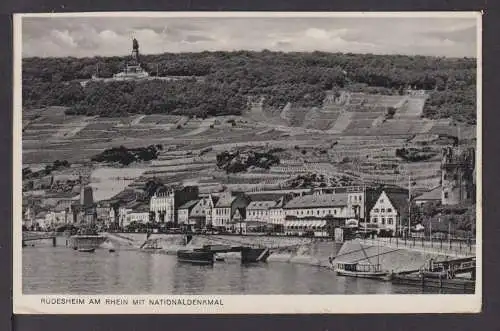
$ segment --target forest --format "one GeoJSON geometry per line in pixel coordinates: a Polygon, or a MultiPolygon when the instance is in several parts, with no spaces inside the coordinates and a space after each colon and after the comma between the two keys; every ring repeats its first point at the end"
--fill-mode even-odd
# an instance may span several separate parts
{"type": "Polygon", "coordinates": [[[142,56],[143,67],[153,76],[186,76],[187,79],[168,82],[159,80],[155,81],[112,83],[90,83],[84,90],[78,82],[91,78],[99,65],[99,77],[110,77],[121,70],[126,63],[127,57],[59,58],[23,58],[23,106],[30,108],[40,108],[57,105],[70,107],[69,113],[109,116],[132,113],[158,113],[206,116],[232,114],[239,115],[248,106],[248,100],[264,97],[264,107],[276,109],[282,107],[289,101],[300,107],[320,106],[325,96],[325,91],[344,89],[369,93],[398,94],[409,86],[430,91],[430,97],[425,106],[424,116],[431,118],[452,118],[460,122],[476,123],[476,60],[472,58],[451,58],[393,55],[351,54],[314,52],[310,53],[291,53],[265,51],[259,52],[246,51],[186,53],[147,55],[142,56]],[[204,76],[201,82],[193,78],[204,76]]]}

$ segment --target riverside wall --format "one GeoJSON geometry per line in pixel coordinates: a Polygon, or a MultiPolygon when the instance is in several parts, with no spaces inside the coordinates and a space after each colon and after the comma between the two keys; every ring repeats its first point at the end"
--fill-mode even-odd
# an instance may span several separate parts
{"type": "Polygon", "coordinates": [[[419,250],[412,249],[408,247],[401,247],[399,248],[380,245],[373,245],[357,240],[353,240],[344,243],[334,259],[334,263],[345,262],[359,262],[363,264],[380,264],[382,269],[395,272],[409,271],[419,269],[428,265],[430,260],[440,261],[457,258],[435,252],[426,252],[419,250]]]}
{"type": "MultiPolygon", "coordinates": [[[[272,252],[267,262],[279,262],[303,264],[324,267],[331,267],[330,261],[332,257],[334,262],[354,262],[380,264],[383,270],[391,270],[396,272],[420,269],[429,263],[430,259],[437,261],[456,258],[455,257],[431,252],[424,252],[403,247],[399,248],[368,244],[357,240],[348,241],[344,243],[336,243],[330,240],[314,238],[286,237],[274,236],[251,236],[217,235],[203,236],[195,235],[189,244],[185,244],[183,235],[167,234],[152,234],[149,239],[158,241],[159,251],[165,254],[174,254],[180,249],[188,249],[217,244],[233,246],[243,246],[248,245],[266,247],[270,248],[272,252]]],[[[146,234],[130,233],[109,233],[106,245],[118,246],[122,249],[139,249],[146,239],[146,234]]],[[[238,258],[237,253],[225,253],[226,258],[238,258]]]]}
{"type": "MultiPolygon", "coordinates": [[[[271,249],[272,253],[268,259],[268,262],[283,262],[303,264],[326,267],[330,266],[329,259],[337,254],[342,245],[327,239],[272,236],[246,236],[224,235],[213,235],[207,236],[195,235],[189,244],[185,244],[183,235],[167,234],[152,234],[148,240],[157,240],[161,252],[167,254],[174,254],[180,249],[187,249],[201,247],[204,245],[212,245],[216,244],[234,246],[256,246],[267,247],[271,249]]],[[[146,239],[146,234],[130,233],[107,233],[108,241],[105,246],[119,247],[121,249],[139,249],[146,239]]],[[[236,257],[237,253],[228,253],[224,255],[229,258],[236,257]]]]}

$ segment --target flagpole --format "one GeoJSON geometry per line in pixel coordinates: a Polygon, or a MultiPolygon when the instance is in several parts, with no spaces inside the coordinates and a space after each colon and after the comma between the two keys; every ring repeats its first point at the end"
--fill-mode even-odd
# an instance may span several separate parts
{"type": "Polygon", "coordinates": [[[448,224],[448,243],[450,247],[451,245],[451,223],[449,219],[448,224]]]}
{"type": "Polygon", "coordinates": [[[430,229],[430,239],[429,237],[431,244],[432,242],[432,218],[429,219],[430,229]]]}
{"type": "Polygon", "coordinates": [[[407,237],[409,237],[410,228],[411,220],[411,175],[409,172],[408,179],[408,224],[407,233],[407,237]]]}

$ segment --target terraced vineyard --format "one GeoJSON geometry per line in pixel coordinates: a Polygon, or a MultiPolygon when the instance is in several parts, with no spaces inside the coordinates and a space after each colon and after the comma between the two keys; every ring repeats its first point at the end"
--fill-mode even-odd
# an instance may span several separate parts
{"type": "MultiPolygon", "coordinates": [[[[54,108],[28,111],[23,114],[23,163],[35,166],[58,160],[67,160],[71,162],[84,162],[105,149],[122,145],[132,149],[158,143],[164,147],[157,159],[138,166],[143,170],[126,183],[131,187],[141,187],[149,178],[159,178],[168,183],[197,183],[203,193],[216,192],[229,188],[253,191],[282,188],[287,185],[287,181],[301,174],[315,173],[330,176],[348,175],[366,182],[380,182],[407,186],[410,175],[415,187],[424,188],[439,185],[439,158],[423,162],[408,163],[395,157],[395,149],[425,144],[439,150],[442,146],[436,143],[440,135],[457,135],[459,129],[446,120],[437,121],[419,118],[426,98],[421,96],[401,96],[369,95],[361,93],[341,93],[339,97],[329,93],[320,108],[308,108],[296,107],[290,103],[283,109],[263,109],[262,100],[253,103],[248,111],[242,116],[224,116],[205,120],[174,115],[137,115],[121,118],[101,118],[64,115],[64,108],[54,108]],[[216,153],[238,149],[269,150],[273,148],[283,149],[279,154],[281,163],[268,170],[254,169],[235,175],[228,175],[216,168],[216,153]],[[385,119],[388,106],[396,109],[393,119],[385,119]]],[[[461,126],[460,131],[463,139],[475,138],[475,127],[461,126]]]]}

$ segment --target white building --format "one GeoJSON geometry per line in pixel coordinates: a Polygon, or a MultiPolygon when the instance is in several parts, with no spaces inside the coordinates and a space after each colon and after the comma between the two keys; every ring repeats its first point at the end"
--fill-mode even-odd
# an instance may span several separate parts
{"type": "Polygon", "coordinates": [[[155,213],[155,222],[159,223],[160,222],[174,222],[175,216],[175,201],[173,192],[169,190],[170,191],[158,192],[153,195],[150,200],[150,211],[155,213]]]}
{"type": "Polygon", "coordinates": [[[382,230],[391,232],[393,235],[399,233],[402,228],[407,226],[408,218],[408,194],[406,190],[383,190],[379,197],[370,211],[370,223],[376,225],[379,232],[382,230]]]}
{"type": "Polygon", "coordinates": [[[204,226],[208,225],[212,225],[212,220],[213,212],[212,212],[219,198],[217,196],[213,196],[210,194],[209,196],[201,199],[200,204],[203,206],[204,210],[205,220],[205,224],[204,226]]]}
{"type": "Polygon", "coordinates": [[[124,227],[131,223],[129,221],[128,217],[126,216],[132,212],[132,208],[128,207],[123,206],[125,207],[120,207],[118,210],[118,223],[120,227],[124,227]]]}
{"type": "Polygon", "coordinates": [[[164,223],[172,223],[177,224],[178,222],[176,210],[182,205],[188,201],[198,199],[198,187],[194,186],[185,186],[187,187],[166,188],[162,188],[157,191],[150,200],[150,211],[154,213],[155,222],[164,223]]]}
{"type": "Polygon", "coordinates": [[[50,226],[55,226],[69,223],[70,217],[71,219],[71,214],[68,212],[64,210],[60,211],[50,211],[46,214],[46,218],[47,222],[50,226]]]}
{"type": "Polygon", "coordinates": [[[317,194],[301,196],[293,199],[284,206],[285,223],[285,232],[302,234],[306,232],[314,232],[314,235],[322,236],[327,235],[326,229],[329,220],[340,222],[355,217],[356,213],[354,209],[348,205],[348,194],[343,193],[337,194],[317,194]]]}
{"type": "Polygon", "coordinates": [[[271,213],[271,208],[276,205],[276,201],[253,201],[249,203],[246,209],[246,220],[249,221],[263,222],[267,223],[271,223],[270,215],[271,213]]]}
{"type": "Polygon", "coordinates": [[[320,218],[329,215],[333,216],[335,218],[340,218],[344,219],[353,218],[355,215],[354,209],[348,207],[348,194],[319,194],[317,195],[306,195],[292,199],[284,207],[285,216],[294,216],[297,218],[304,218],[312,216],[320,218]]]}
{"type": "Polygon", "coordinates": [[[115,224],[120,222],[118,222],[119,220],[118,215],[115,211],[115,208],[110,207],[109,212],[109,220],[110,224],[115,224]]]}
{"type": "Polygon", "coordinates": [[[145,224],[150,222],[150,214],[148,205],[139,203],[132,204],[134,205],[129,205],[119,208],[119,224],[121,227],[125,227],[133,222],[145,224]]]}
{"type": "Polygon", "coordinates": [[[283,208],[285,204],[285,197],[283,197],[277,201],[276,204],[269,209],[269,216],[270,222],[272,225],[279,226],[284,226],[285,222],[285,212],[283,208]]]}
{"type": "Polygon", "coordinates": [[[148,211],[132,211],[126,215],[125,223],[124,227],[125,226],[133,222],[145,224],[149,222],[149,215],[150,215],[148,211]]]}
{"type": "Polygon", "coordinates": [[[226,192],[220,197],[212,211],[212,227],[219,227],[230,228],[232,221],[234,215],[238,208],[244,208],[248,205],[248,201],[245,197],[240,195],[236,196],[231,194],[230,192],[226,192]]]}

